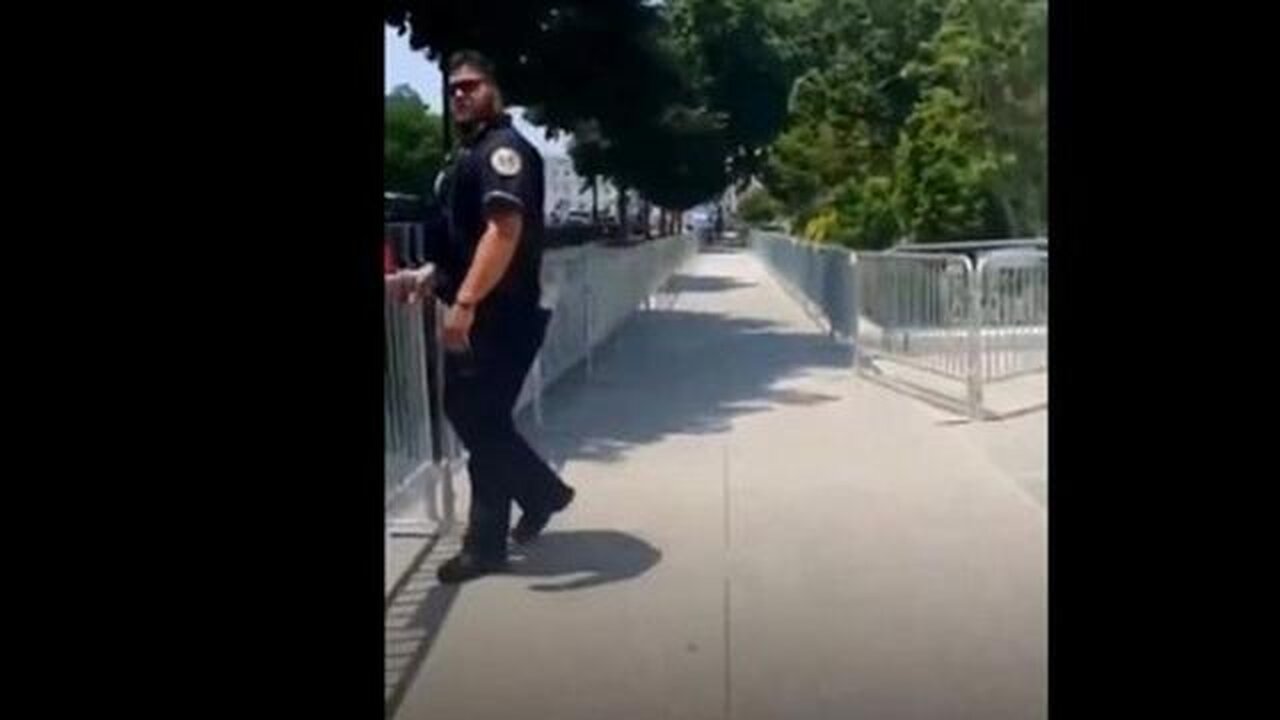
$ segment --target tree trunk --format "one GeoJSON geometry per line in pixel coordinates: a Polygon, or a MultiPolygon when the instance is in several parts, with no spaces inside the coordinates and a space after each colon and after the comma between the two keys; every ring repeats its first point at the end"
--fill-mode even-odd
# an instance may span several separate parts
{"type": "Polygon", "coordinates": [[[591,179],[592,183],[592,214],[593,224],[598,225],[599,221],[598,190],[598,176],[593,174],[591,179]]]}
{"type": "Polygon", "coordinates": [[[1022,233],[1017,216],[1008,197],[1005,193],[999,193],[998,196],[1000,208],[1005,220],[1006,232],[1010,237],[1017,237],[1022,233]]]}
{"type": "Polygon", "coordinates": [[[621,185],[618,187],[617,204],[618,216],[620,231],[620,240],[624,242],[628,241],[630,236],[630,219],[628,215],[628,191],[626,186],[621,185]]]}

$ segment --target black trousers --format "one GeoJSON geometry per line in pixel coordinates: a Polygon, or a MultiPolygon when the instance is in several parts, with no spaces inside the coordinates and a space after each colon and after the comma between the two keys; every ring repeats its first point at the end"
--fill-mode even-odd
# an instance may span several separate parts
{"type": "Polygon", "coordinates": [[[462,544],[465,550],[491,558],[505,558],[512,500],[519,504],[523,512],[545,512],[564,484],[518,432],[511,412],[545,335],[551,312],[538,307],[516,311],[479,312],[471,334],[471,352],[445,355],[445,413],[468,451],[471,498],[468,527],[462,544]]]}

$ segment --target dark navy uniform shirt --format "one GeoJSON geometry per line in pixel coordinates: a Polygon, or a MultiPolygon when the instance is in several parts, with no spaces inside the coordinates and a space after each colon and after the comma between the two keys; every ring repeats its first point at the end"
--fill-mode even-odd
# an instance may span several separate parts
{"type": "Polygon", "coordinates": [[[431,255],[441,275],[437,290],[443,299],[452,304],[470,266],[481,238],[485,232],[489,210],[505,206],[523,212],[522,230],[514,256],[504,276],[480,304],[478,311],[484,314],[529,311],[537,307],[541,296],[540,274],[543,245],[544,174],[542,158],[538,152],[511,124],[510,117],[504,114],[463,143],[437,182],[437,194],[442,203],[447,231],[438,239],[431,255]]]}

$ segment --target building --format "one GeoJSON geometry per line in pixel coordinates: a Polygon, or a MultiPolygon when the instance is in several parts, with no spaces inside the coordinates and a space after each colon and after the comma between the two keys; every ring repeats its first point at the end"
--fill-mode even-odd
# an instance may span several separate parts
{"type": "MultiPolygon", "coordinates": [[[[592,195],[589,183],[574,171],[572,160],[568,155],[549,155],[544,157],[545,190],[544,211],[549,224],[561,222],[572,213],[584,213],[589,217],[592,211],[592,195]]],[[[616,211],[617,194],[615,188],[607,181],[601,178],[597,185],[599,210],[601,218],[612,217],[616,211]]]]}

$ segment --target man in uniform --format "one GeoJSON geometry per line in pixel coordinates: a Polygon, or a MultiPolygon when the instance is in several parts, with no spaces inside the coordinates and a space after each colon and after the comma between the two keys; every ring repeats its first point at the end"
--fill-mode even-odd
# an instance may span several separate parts
{"type": "Polygon", "coordinates": [[[442,565],[437,574],[441,582],[458,583],[505,567],[511,501],[519,503],[523,514],[511,535],[517,543],[528,543],[540,533],[553,513],[566,508],[575,494],[520,436],[511,417],[515,402],[544,337],[551,313],[540,306],[544,190],[543,163],[538,151],[513,128],[510,117],[505,114],[492,63],[478,52],[462,51],[449,58],[448,92],[461,146],[439,179],[436,187],[447,221],[447,230],[428,252],[437,269],[433,291],[448,307],[443,327],[445,349],[445,412],[469,453],[471,505],[462,551],[442,565]]]}

